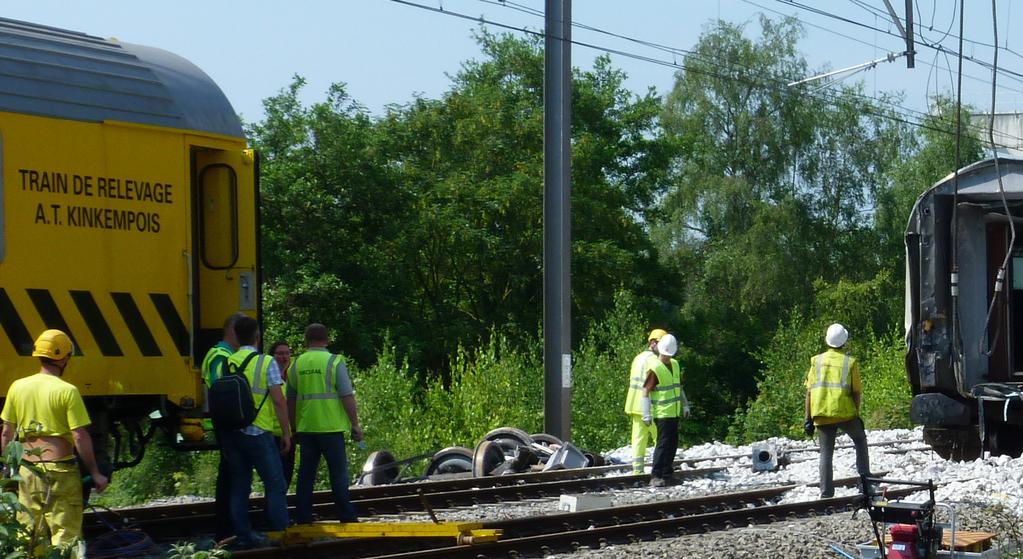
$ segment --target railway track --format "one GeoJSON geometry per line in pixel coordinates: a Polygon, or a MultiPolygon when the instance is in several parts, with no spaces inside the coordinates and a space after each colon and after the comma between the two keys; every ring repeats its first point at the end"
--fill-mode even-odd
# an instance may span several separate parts
{"type": "MultiPolygon", "coordinates": [[[[472,478],[410,484],[404,486],[353,487],[351,491],[352,502],[362,518],[385,514],[401,514],[475,505],[557,497],[563,493],[600,491],[645,487],[649,480],[649,474],[591,477],[580,469],[538,474],[521,474],[488,478],[472,478]]],[[[119,524],[142,530],[154,538],[166,538],[189,534],[210,532],[214,522],[215,506],[213,502],[195,503],[126,509],[112,511],[119,524]]],[[[317,492],[314,498],[314,514],[322,518],[336,517],[332,496],[327,492],[317,492]]],[[[89,514],[83,523],[86,536],[90,537],[109,529],[96,514],[89,514]]],[[[680,470],[677,475],[683,480],[715,474],[727,469],[723,467],[680,470]]],[[[250,513],[255,524],[261,520],[262,499],[252,499],[250,513]]],[[[289,509],[293,510],[294,495],[289,495],[289,509]]]]}
{"type": "MultiPolygon", "coordinates": [[[[605,466],[478,478],[452,476],[418,483],[400,483],[377,486],[355,486],[351,488],[351,497],[360,515],[365,518],[381,515],[402,514],[457,508],[481,504],[555,498],[564,493],[603,491],[646,487],[649,475],[614,475],[617,471],[628,470],[628,465],[605,466]]],[[[211,534],[216,507],[212,501],[195,503],[140,507],[113,511],[102,518],[95,514],[86,514],[84,525],[86,536],[93,537],[109,530],[111,525],[117,528],[130,527],[144,531],[155,539],[179,539],[184,534],[211,534]]],[[[727,468],[722,466],[710,468],[683,469],[712,460],[738,460],[750,458],[748,454],[690,459],[675,461],[682,468],[679,473],[682,479],[710,476],[727,468]]],[[[336,517],[330,491],[314,493],[314,513],[321,518],[336,517]]],[[[261,519],[262,497],[251,499],[251,514],[257,527],[261,519]]],[[[882,443],[873,446],[888,446],[916,442],[911,440],[882,443]]],[[[893,449],[889,452],[904,452],[916,449],[893,449]]],[[[290,495],[289,504],[293,506],[294,495],[290,495]]],[[[816,450],[811,448],[799,452],[812,452],[816,450]]]]}
{"type": "MultiPolygon", "coordinates": [[[[553,553],[625,543],[764,524],[812,515],[830,514],[856,509],[863,497],[856,495],[796,503],[776,504],[772,502],[800,485],[784,485],[751,491],[703,496],[571,513],[559,513],[483,523],[483,529],[501,529],[503,533],[499,541],[472,545],[452,545],[450,541],[358,538],[341,540],[326,540],[297,545],[236,552],[233,556],[239,559],[289,559],[314,555],[322,559],[349,559],[374,557],[383,559],[446,558],[486,559],[540,557],[553,553]]],[[[888,498],[899,498],[913,493],[917,489],[900,489],[887,491],[888,498]]],[[[856,484],[855,478],[836,481],[841,485],[856,484]]]]}

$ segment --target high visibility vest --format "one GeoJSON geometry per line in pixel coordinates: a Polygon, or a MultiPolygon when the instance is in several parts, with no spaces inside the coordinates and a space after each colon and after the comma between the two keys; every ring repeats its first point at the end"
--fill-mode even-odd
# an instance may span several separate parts
{"type": "MultiPolygon", "coordinates": [[[[255,420],[252,425],[264,431],[278,434],[282,431],[275,413],[273,403],[268,394],[268,388],[266,384],[266,376],[273,358],[260,353],[258,356],[250,360],[242,372],[250,384],[254,404],[259,410],[255,420]]],[[[255,352],[250,349],[242,349],[232,354],[228,359],[228,366],[238,368],[248,355],[255,352]]]]}
{"type": "Polygon", "coordinates": [[[681,370],[678,361],[674,359],[670,360],[671,367],[670,371],[658,358],[653,370],[657,377],[658,383],[651,392],[650,396],[651,404],[651,418],[676,418],[680,416],[681,406],[681,370]]]}
{"type": "Polygon", "coordinates": [[[850,375],[850,371],[856,363],[854,359],[838,351],[830,350],[812,357],[809,374],[812,380],[810,387],[810,411],[812,417],[841,418],[851,418],[857,415],[856,407],[852,395],[852,385],[850,375]]]}
{"type": "Polygon", "coordinates": [[[212,386],[213,382],[220,378],[222,370],[223,362],[231,356],[235,351],[225,343],[221,341],[211,348],[204,357],[201,368],[202,375],[207,387],[212,386]]]}
{"type": "Polygon", "coordinates": [[[646,366],[651,358],[655,358],[655,354],[651,350],[646,350],[637,355],[633,360],[630,369],[630,377],[628,390],[624,408],[626,414],[642,415],[641,400],[643,396],[643,385],[645,381],[647,372],[651,367],[646,366]]]}
{"type": "Polygon", "coordinates": [[[323,349],[312,348],[294,360],[289,370],[288,386],[293,388],[296,399],[296,432],[305,433],[330,433],[345,432],[351,430],[351,423],[343,408],[340,397],[337,392],[336,379],[340,368],[344,366],[342,358],[323,349]]]}

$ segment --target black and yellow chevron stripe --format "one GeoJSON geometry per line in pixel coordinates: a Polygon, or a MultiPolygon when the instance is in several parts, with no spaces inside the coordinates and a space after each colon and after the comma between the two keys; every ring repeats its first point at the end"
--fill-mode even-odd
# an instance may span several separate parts
{"type": "MultiPolygon", "coordinates": [[[[69,290],[68,294],[104,357],[124,357],[121,343],[129,343],[123,339],[119,342],[97,303],[93,291],[69,290]]],[[[141,354],[146,357],[159,357],[164,355],[132,294],[127,292],[111,292],[100,296],[109,296],[125,324],[141,354]]],[[[175,346],[173,351],[182,356],[189,356],[189,331],[168,294],[164,293],[148,293],[148,304],[152,304],[175,346]]],[[[6,289],[0,288],[0,325],[18,355],[25,356],[32,355],[33,339],[6,289]]],[[[47,328],[61,329],[76,341],[75,336],[49,290],[28,288],[26,292],[40,318],[47,328]]],[[[75,341],[76,352],[81,355],[80,344],[75,341]]]]}

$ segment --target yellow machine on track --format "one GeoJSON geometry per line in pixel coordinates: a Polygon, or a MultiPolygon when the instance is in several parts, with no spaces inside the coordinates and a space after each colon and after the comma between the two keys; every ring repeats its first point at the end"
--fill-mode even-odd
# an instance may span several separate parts
{"type": "Polygon", "coordinates": [[[168,428],[176,426],[179,417],[200,415],[203,393],[198,367],[206,350],[218,340],[224,318],[238,309],[258,318],[260,300],[257,255],[257,160],[247,147],[239,119],[219,87],[195,65],[166,51],[28,23],[0,18],[0,401],[13,380],[38,371],[38,361],[30,356],[33,338],[48,327],[70,334],[77,350],[65,377],[80,388],[99,433],[123,433],[143,439],[141,420],[160,409],[168,428]],[[111,429],[118,422],[127,429],[111,429]]]}

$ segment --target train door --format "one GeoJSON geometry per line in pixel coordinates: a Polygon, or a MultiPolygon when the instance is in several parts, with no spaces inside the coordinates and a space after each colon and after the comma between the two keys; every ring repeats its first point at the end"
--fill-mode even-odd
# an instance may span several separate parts
{"type": "Polygon", "coordinates": [[[239,149],[221,149],[193,146],[191,152],[194,199],[196,203],[193,213],[193,319],[196,336],[194,347],[196,359],[200,360],[207,350],[221,338],[223,321],[237,310],[258,318],[259,286],[256,238],[257,202],[255,162],[252,151],[239,149]]]}
{"type": "Polygon", "coordinates": [[[1012,375],[1006,380],[1013,381],[1023,380],[1023,334],[1023,293],[1023,247],[1014,247],[1008,273],[1007,287],[1008,327],[1007,337],[1009,341],[1010,361],[1012,375]]]}

